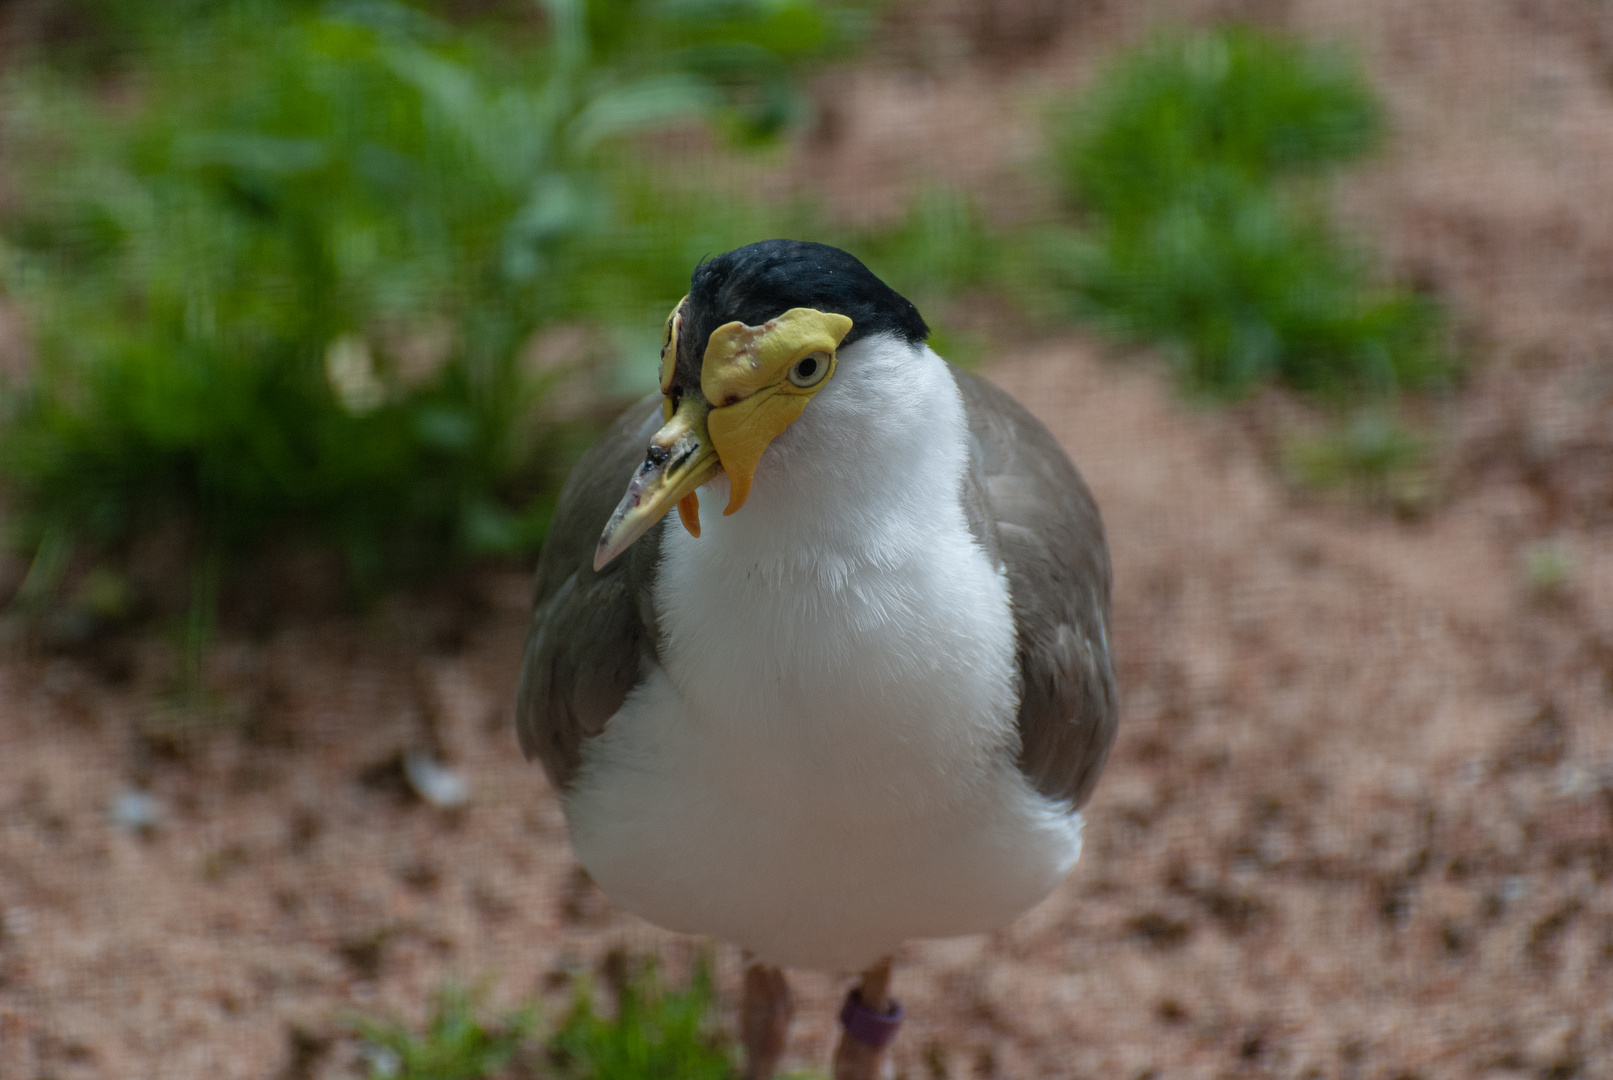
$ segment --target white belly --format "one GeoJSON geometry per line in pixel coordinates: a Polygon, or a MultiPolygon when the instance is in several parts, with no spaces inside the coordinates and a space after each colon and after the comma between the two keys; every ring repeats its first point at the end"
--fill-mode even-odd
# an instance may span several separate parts
{"type": "MultiPolygon", "coordinates": [[[[842,483],[834,505],[821,505],[810,475],[758,472],[750,503],[731,519],[719,516],[728,492],[722,479],[703,490],[704,536],[696,541],[674,526],[666,532],[658,590],[663,660],[588,747],[566,807],[577,857],[614,901],[660,926],[730,940],[781,966],[851,969],[869,964],[907,939],[985,932],[1004,924],[1045,896],[1072,868],[1079,853],[1079,817],[1033,792],[1015,765],[1015,641],[1006,583],[971,538],[956,496],[964,446],[936,448],[934,425],[924,431],[924,451],[893,489],[858,481],[847,440],[817,443],[825,428],[845,435],[830,387],[780,440],[795,460],[838,471],[842,483]]],[[[889,464],[905,434],[897,429],[851,441],[860,455],[889,464]]],[[[939,361],[926,418],[946,420],[947,390],[962,423],[955,387],[939,361]]]]}

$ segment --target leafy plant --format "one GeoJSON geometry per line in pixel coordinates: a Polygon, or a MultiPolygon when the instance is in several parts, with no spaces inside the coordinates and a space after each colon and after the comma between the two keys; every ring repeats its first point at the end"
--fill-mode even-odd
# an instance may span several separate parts
{"type": "Polygon", "coordinates": [[[478,1080],[493,1075],[516,1057],[533,1033],[536,1015],[531,1008],[500,1017],[484,1014],[469,995],[458,989],[445,989],[440,995],[424,1032],[417,1038],[403,1024],[358,1020],[353,1025],[370,1046],[366,1055],[370,1080],[478,1080]]]}
{"type": "Polygon", "coordinates": [[[580,987],[567,1019],[549,1041],[550,1054],[562,1076],[582,1080],[728,1080],[733,1069],[713,1022],[714,996],[709,965],[698,964],[686,989],[672,991],[663,986],[653,963],[645,962],[630,974],[618,991],[616,1017],[607,1019],[596,1014],[588,987],[580,987]]]}
{"type": "Polygon", "coordinates": [[[0,440],[0,466],[18,499],[27,543],[49,535],[107,544],[180,520],[205,550],[238,551],[298,531],[340,546],[360,579],[438,567],[447,559],[532,548],[544,533],[554,475],[542,465],[559,432],[537,419],[546,377],[523,364],[523,349],[542,325],[583,317],[630,324],[677,298],[690,244],[722,229],[678,217],[648,230],[634,213],[636,179],[611,140],[623,133],[721,115],[754,134],[776,127],[776,98],[790,64],[833,38],[834,27],[804,0],[652,4],[626,0],[549,0],[540,33],[523,38],[450,25],[405,4],[188,0],[194,18],[103,0],[102,15],[140,22],[144,47],[124,76],[126,103],[112,108],[72,76],[40,62],[12,75],[5,88],[9,152],[21,196],[1,223],[4,284],[34,329],[37,361],[29,386],[10,388],[0,440]]]}
{"type": "Polygon", "coordinates": [[[1002,298],[1013,296],[1015,284],[1006,272],[1005,237],[996,231],[973,198],[957,190],[932,185],[919,188],[910,198],[905,216],[893,225],[849,230],[831,240],[856,253],[875,273],[918,306],[931,328],[930,345],[946,359],[969,367],[979,362],[985,354],[985,342],[973,333],[953,326],[948,318],[954,300],[968,294],[987,294],[1002,298]]]}
{"type": "Polygon", "coordinates": [[[594,1008],[590,985],[580,984],[564,1023],[538,1045],[533,1041],[537,1025],[534,1008],[503,1015],[488,1013],[467,993],[452,987],[441,992],[423,1031],[416,1035],[404,1024],[357,1019],[350,1024],[368,1044],[369,1080],[476,1080],[497,1075],[508,1066],[520,1068],[520,1075],[537,1075],[559,1080],[730,1080],[734,1073],[716,1022],[714,989],[708,962],[698,963],[682,990],[665,987],[653,959],[624,959],[623,980],[617,991],[615,1016],[601,1016],[594,1008]]]}
{"type": "MultiPolygon", "coordinates": [[[[804,115],[805,106],[795,87],[795,68],[804,62],[840,52],[867,31],[872,0],[821,6],[807,0],[594,0],[586,6],[588,37],[602,63],[616,70],[676,71],[698,78],[706,92],[720,98],[728,131],[746,141],[770,138],[804,115]]],[[[637,104],[653,109],[656,102],[650,97],[637,104]]]]}
{"type": "Polygon", "coordinates": [[[886,281],[923,308],[942,303],[949,296],[971,288],[991,286],[998,280],[1001,245],[977,204],[963,192],[935,186],[925,186],[912,195],[905,217],[893,227],[855,231],[843,241],[886,281]]]}
{"type": "Polygon", "coordinates": [[[1122,337],[1163,342],[1183,386],[1194,393],[1233,398],[1271,380],[1334,398],[1422,385],[1450,374],[1437,342],[1438,313],[1428,300],[1374,279],[1366,256],[1333,236],[1318,180],[1374,147],[1382,132],[1381,110],[1361,76],[1336,52],[1305,48],[1248,28],[1224,27],[1208,33],[1167,35],[1118,61],[1084,102],[1060,119],[1055,155],[1066,193],[1088,214],[1086,233],[1054,232],[1046,246],[1055,276],[1095,315],[1122,337]]]}
{"type": "Polygon", "coordinates": [[[1316,437],[1295,439],[1285,449],[1284,458],[1289,474],[1307,487],[1323,491],[1345,489],[1372,502],[1391,504],[1408,512],[1427,499],[1427,464],[1428,440],[1407,429],[1389,409],[1370,407],[1358,411],[1337,427],[1316,437]]]}
{"type": "Polygon", "coordinates": [[[1553,602],[1563,601],[1571,595],[1575,572],[1575,565],[1571,550],[1560,540],[1546,539],[1526,546],[1521,553],[1523,575],[1532,594],[1539,600],[1553,602]]]}
{"type": "MultiPolygon", "coordinates": [[[[794,67],[802,61],[841,50],[868,30],[870,4],[851,1],[824,8],[809,0],[680,0],[676,4],[645,0],[595,0],[579,7],[595,67],[642,74],[687,73],[705,82],[704,92],[724,100],[729,124],[735,132],[755,139],[775,133],[803,111],[794,83],[794,67]]],[[[198,24],[245,13],[262,20],[332,9],[373,16],[385,8],[367,0],[189,0],[34,0],[28,17],[13,28],[14,43],[62,68],[103,71],[141,64],[146,56],[198,24]]],[[[392,9],[381,16],[399,25],[417,13],[452,23],[469,23],[528,44],[555,15],[543,0],[488,0],[472,5],[449,0],[387,0],[392,9]]]]}

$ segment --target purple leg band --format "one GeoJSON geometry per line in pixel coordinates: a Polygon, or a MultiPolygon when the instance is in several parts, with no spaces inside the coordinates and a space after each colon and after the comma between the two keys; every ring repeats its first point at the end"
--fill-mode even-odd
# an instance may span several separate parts
{"type": "Polygon", "coordinates": [[[840,1021],[847,1035],[857,1041],[875,1049],[883,1049],[895,1037],[903,1018],[903,1010],[899,1002],[892,1000],[890,1010],[883,1014],[876,1012],[865,1004],[857,990],[853,989],[848,995],[840,1014],[840,1021]]]}

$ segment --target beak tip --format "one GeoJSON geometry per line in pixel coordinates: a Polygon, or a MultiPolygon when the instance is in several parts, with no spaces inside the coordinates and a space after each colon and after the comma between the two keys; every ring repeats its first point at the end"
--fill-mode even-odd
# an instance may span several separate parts
{"type": "Polygon", "coordinates": [[[699,395],[690,395],[651,440],[650,451],[635,472],[625,495],[607,520],[591,561],[597,574],[658,523],[675,504],[692,534],[699,536],[696,489],[720,468],[720,461],[707,433],[706,415],[710,408],[699,395]]]}

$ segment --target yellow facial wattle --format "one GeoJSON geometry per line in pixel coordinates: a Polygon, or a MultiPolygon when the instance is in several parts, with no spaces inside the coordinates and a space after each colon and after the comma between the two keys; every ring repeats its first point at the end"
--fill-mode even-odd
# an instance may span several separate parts
{"type": "Polygon", "coordinates": [[[670,420],[673,412],[672,401],[670,394],[675,371],[678,347],[682,326],[682,319],[684,307],[688,299],[686,294],[674,308],[668,317],[664,328],[659,367],[659,380],[660,390],[663,395],[663,419],[670,420]]]}
{"type": "Polygon", "coordinates": [[[747,500],[758,463],[769,444],[803,412],[809,400],[833,377],[837,348],[854,324],[848,316],[797,307],[757,327],[735,321],[717,328],[710,336],[702,365],[701,392],[713,407],[707,419],[709,436],[730,482],[730,499],[724,515],[736,512],[747,500]]]}

